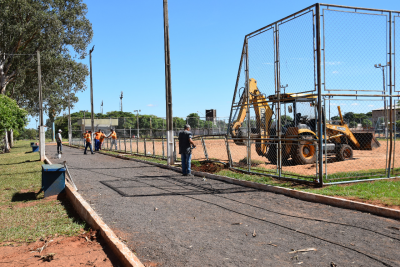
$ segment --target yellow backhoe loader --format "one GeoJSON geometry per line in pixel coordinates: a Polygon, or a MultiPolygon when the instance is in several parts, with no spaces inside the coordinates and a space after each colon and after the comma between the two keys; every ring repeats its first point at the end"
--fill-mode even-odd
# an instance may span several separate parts
{"type": "MultiPolygon", "coordinates": [[[[292,157],[294,164],[308,164],[316,162],[318,143],[316,112],[316,96],[309,94],[293,94],[289,93],[280,95],[280,102],[288,105],[288,112],[294,112],[293,120],[281,125],[282,163],[292,157]],[[300,105],[309,107],[309,115],[315,116],[301,115],[299,107],[300,105]]],[[[230,131],[234,141],[238,145],[247,145],[247,131],[241,127],[247,115],[247,107],[248,103],[253,105],[256,117],[256,128],[251,128],[250,139],[255,141],[257,154],[266,157],[272,164],[276,164],[277,160],[277,141],[271,141],[271,139],[278,139],[276,128],[276,123],[273,122],[272,117],[274,113],[273,109],[277,101],[276,95],[272,95],[267,98],[258,90],[256,79],[249,79],[249,100],[245,92],[242,95],[239,104],[240,108],[239,113],[235,120],[230,125],[230,131]],[[272,103],[272,109],[268,103],[272,103]]],[[[372,133],[352,133],[343,119],[340,108],[338,107],[340,118],[340,122],[327,123],[323,120],[324,128],[326,127],[326,136],[322,135],[323,141],[323,152],[332,155],[336,155],[336,160],[345,160],[353,158],[353,149],[364,150],[369,150],[380,145],[372,133]]]]}

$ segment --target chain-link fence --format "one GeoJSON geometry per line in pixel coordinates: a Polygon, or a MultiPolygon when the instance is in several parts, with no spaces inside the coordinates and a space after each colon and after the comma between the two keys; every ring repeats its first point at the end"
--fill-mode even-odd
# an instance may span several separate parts
{"type": "Polygon", "coordinates": [[[316,4],[249,34],[245,38],[238,72],[230,118],[229,142],[233,166],[242,171],[262,173],[275,177],[293,179],[300,181],[310,181],[318,184],[367,179],[375,179],[395,177],[400,170],[397,161],[396,145],[400,122],[396,118],[400,116],[399,95],[395,87],[396,69],[396,24],[400,13],[396,11],[379,10],[331,5],[316,4]]]}
{"type": "MultiPolygon", "coordinates": [[[[204,118],[174,118],[175,140],[183,124],[190,124],[197,148],[192,151],[194,160],[207,160],[223,162],[236,170],[320,185],[363,180],[384,179],[394,177],[400,172],[399,156],[396,147],[400,124],[400,94],[396,87],[396,49],[398,45],[395,34],[400,15],[398,11],[379,10],[320,4],[315,4],[245,36],[229,119],[219,118],[209,122],[204,118]]],[[[105,123],[105,129],[115,128],[118,135],[118,151],[162,158],[166,158],[166,137],[165,118],[140,117],[109,119],[109,123],[105,123]]],[[[74,143],[82,143],[82,124],[90,125],[89,119],[73,122],[74,143]]],[[[105,148],[109,148],[109,139],[106,139],[105,148]]],[[[103,129],[100,122],[94,127],[103,129]]],[[[179,144],[175,141],[175,152],[179,144]]]]}

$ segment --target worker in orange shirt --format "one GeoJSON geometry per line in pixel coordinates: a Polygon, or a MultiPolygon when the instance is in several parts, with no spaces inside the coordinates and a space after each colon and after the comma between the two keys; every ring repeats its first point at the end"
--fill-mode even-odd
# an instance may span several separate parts
{"type": "Polygon", "coordinates": [[[90,148],[91,152],[91,154],[94,154],[93,149],[92,151],[91,137],[92,132],[91,131],[87,131],[89,132],[85,134],[86,143],[85,147],[84,154],[88,154],[86,152],[88,147],[90,148]]]}
{"type": "Polygon", "coordinates": [[[100,141],[101,131],[99,130],[98,129],[96,133],[95,131],[95,137],[94,135],[95,141],[95,151],[99,151],[100,145],[100,141]]]}
{"type": "Polygon", "coordinates": [[[101,151],[103,143],[106,136],[105,135],[103,131],[101,131],[100,140],[100,144],[99,148],[101,151]]]}
{"type": "Polygon", "coordinates": [[[111,138],[111,146],[110,150],[112,150],[113,145],[115,145],[115,150],[117,150],[117,135],[115,131],[113,130],[115,129],[111,129],[111,133],[109,134],[107,138],[111,138]]]}

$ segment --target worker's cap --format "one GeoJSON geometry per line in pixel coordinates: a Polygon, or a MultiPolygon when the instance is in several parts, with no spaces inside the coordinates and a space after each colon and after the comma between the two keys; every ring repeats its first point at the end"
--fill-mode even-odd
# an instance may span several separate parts
{"type": "Polygon", "coordinates": [[[58,132],[62,132],[61,128],[60,130],[59,128],[58,132]]]}
{"type": "Polygon", "coordinates": [[[189,124],[186,124],[185,127],[185,129],[191,128],[189,124]]]}
{"type": "Polygon", "coordinates": [[[114,129],[111,129],[111,131],[114,131],[114,129]]]}

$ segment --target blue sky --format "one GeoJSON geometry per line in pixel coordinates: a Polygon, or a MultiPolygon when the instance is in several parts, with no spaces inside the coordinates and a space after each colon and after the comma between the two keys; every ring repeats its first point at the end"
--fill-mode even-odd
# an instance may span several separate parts
{"type": "MultiPolygon", "coordinates": [[[[207,109],[217,109],[217,117],[229,116],[244,35],[315,3],[314,1],[289,0],[285,1],[249,0],[213,0],[194,1],[184,0],[169,0],[169,10],[173,116],[183,117],[198,110],[201,117],[207,109]]],[[[115,1],[95,0],[84,0],[88,7],[87,17],[92,23],[94,34],[92,42],[88,49],[95,45],[93,58],[94,112],[100,112],[100,104],[104,100],[104,113],[108,111],[119,110],[119,92],[124,91],[123,107],[125,112],[140,109],[142,114],[150,114],[165,117],[164,41],[163,24],[163,9],[162,0],[132,1],[115,1]]],[[[324,3],[385,9],[400,10],[399,1],[343,0],[328,1],[324,3]]],[[[79,101],[71,111],[90,110],[89,76],[87,80],[88,90],[78,94],[79,101]]],[[[35,120],[31,119],[29,127],[35,127],[35,120]]],[[[89,63],[89,57],[82,62],[89,63]]]]}

